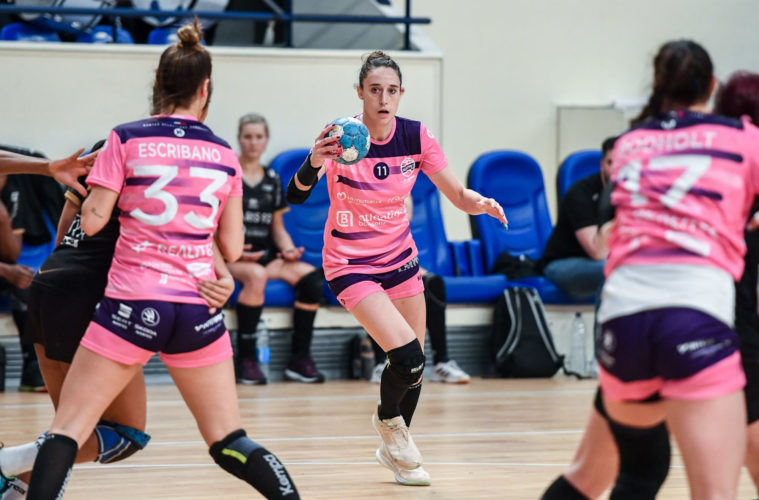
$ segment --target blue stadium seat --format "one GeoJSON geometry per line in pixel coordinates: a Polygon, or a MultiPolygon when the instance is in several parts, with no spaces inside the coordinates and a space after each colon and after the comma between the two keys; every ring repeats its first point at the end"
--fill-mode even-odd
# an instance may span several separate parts
{"type": "Polygon", "coordinates": [[[52,239],[48,242],[37,245],[33,245],[23,242],[21,252],[17,260],[17,264],[25,265],[31,268],[36,272],[55,248],[55,238],[57,229],[47,212],[43,212],[43,216],[47,230],[48,230],[52,239]]]}
{"type": "Polygon", "coordinates": [[[410,223],[411,231],[419,252],[420,266],[441,276],[445,282],[447,301],[451,303],[474,303],[495,301],[506,287],[507,280],[502,274],[485,276],[481,275],[471,276],[474,267],[470,261],[472,253],[467,249],[471,242],[448,242],[445,232],[440,205],[440,200],[437,188],[424,173],[420,173],[412,190],[412,198],[414,203],[412,219],[410,223]]]}
{"type": "MultiPolygon", "coordinates": [[[[291,205],[289,211],[284,214],[284,220],[285,226],[292,238],[295,245],[304,247],[305,251],[302,257],[303,260],[317,267],[322,267],[323,234],[329,210],[329,196],[326,182],[322,179],[312,191],[306,202],[300,205],[291,205]]],[[[278,173],[285,189],[291,178],[297,171],[311,150],[305,148],[285,151],[276,156],[269,166],[278,173]]],[[[324,281],[324,295],[328,303],[335,305],[340,304],[324,281]]]]}
{"type": "Polygon", "coordinates": [[[57,32],[27,23],[19,22],[4,25],[0,32],[0,40],[7,41],[47,42],[60,42],[61,40],[57,32]]]}
{"type": "Polygon", "coordinates": [[[147,43],[154,45],[165,45],[177,43],[179,40],[177,34],[178,27],[163,27],[151,30],[148,36],[147,43]]]}
{"type": "MultiPolygon", "coordinates": [[[[165,45],[178,43],[179,39],[177,34],[178,26],[173,26],[169,27],[154,28],[148,35],[147,43],[154,45],[165,45]]],[[[201,45],[206,45],[206,41],[201,39],[201,45]]]]}
{"type": "MultiPolygon", "coordinates": [[[[76,41],[80,43],[114,43],[113,28],[112,26],[100,25],[102,26],[96,26],[92,31],[83,34],[77,37],[76,41]]],[[[117,28],[116,43],[125,44],[133,44],[134,42],[131,34],[126,30],[122,28],[117,28]]]]}
{"type": "MultiPolygon", "coordinates": [[[[495,198],[503,207],[509,222],[509,229],[505,230],[497,220],[487,215],[471,216],[472,232],[482,243],[485,271],[490,270],[498,256],[505,251],[517,256],[523,254],[536,261],[540,258],[553,228],[547,206],[544,182],[540,166],[531,156],[521,152],[504,150],[485,153],[476,159],[468,173],[468,187],[487,197],[495,198]]],[[[518,280],[509,280],[509,286],[529,286],[536,289],[546,304],[574,304],[578,302],[569,297],[545,277],[537,276],[518,280]]]]}
{"type": "MultiPolygon", "coordinates": [[[[297,246],[304,246],[308,249],[303,256],[303,260],[317,267],[321,267],[321,251],[324,222],[320,222],[320,230],[318,234],[318,239],[310,240],[306,243],[300,236],[298,222],[301,222],[291,216],[294,211],[304,217],[310,213],[308,209],[304,210],[301,206],[294,206],[284,216],[285,225],[297,246]]],[[[265,290],[265,307],[289,307],[293,305],[295,297],[293,287],[284,281],[278,280],[268,280],[265,290]]],[[[290,177],[281,172],[291,170],[295,172],[309,152],[308,149],[297,149],[283,152],[273,159],[270,165],[281,177],[285,189],[290,177]]],[[[236,283],[236,289],[228,302],[229,306],[235,306],[241,287],[240,283],[236,283]]],[[[334,305],[338,303],[325,284],[325,295],[334,305]]],[[[327,192],[326,183],[320,183],[319,190],[323,189],[325,197],[327,192]]],[[[314,202],[314,192],[306,203],[307,206],[314,202]]],[[[326,220],[326,211],[323,219],[326,220]]]]}
{"type": "Polygon", "coordinates": [[[596,173],[600,173],[600,165],[602,154],[600,150],[585,150],[573,153],[567,156],[560,166],[557,175],[556,183],[557,187],[557,200],[561,200],[571,185],[581,179],[596,173]]]}

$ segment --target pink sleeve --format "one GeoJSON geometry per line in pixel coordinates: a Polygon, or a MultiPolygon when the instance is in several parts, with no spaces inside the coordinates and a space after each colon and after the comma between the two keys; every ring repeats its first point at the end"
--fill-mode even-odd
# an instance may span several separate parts
{"type": "Polygon", "coordinates": [[[745,135],[747,145],[746,152],[750,157],[749,165],[750,173],[750,180],[752,184],[752,192],[757,195],[759,195],[759,128],[751,124],[746,117],[743,121],[747,132],[745,135]]]}
{"type": "Polygon", "coordinates": [[[91,171],[88,176],[86,181],[89,186],[96,185],[101,186],[118,193],[122,191],[125,179],[125,164],[123,152],[123,146],[119,137],[115,131],[112,130],[107,140],[100,152],[91,171]]]}
{"type": "Polygon", "coordinates": [[[422,152],[421,170],[426,174],[429,175],[439,172],[449,164],[439,144],[431,132],[422,124],[420,128],[422,152]]]}

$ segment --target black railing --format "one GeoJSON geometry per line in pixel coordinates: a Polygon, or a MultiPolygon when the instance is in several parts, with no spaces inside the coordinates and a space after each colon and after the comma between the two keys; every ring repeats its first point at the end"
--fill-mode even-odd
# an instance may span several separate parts
{"type": "MultiPolygon", "coordinates": [[[[0,14],[34,14],[58,16],[70,15],[75,16],[87,15],[120,18],[164,17],[169,18],[190,18],[196,15],[200,18],[216,20],[229,20],[272,21],[285,23],[289,27],[294,22],[319,23],[405,24],[404,43],[404,50],[411,50],[410,35],[410,25],[415,24],[431,24],[431,18],[415,17],[410,16],[411,0],[406,0],[406,15],[402,17],[366,16],[337,15],[327,14],[295,14],[284,12],[280,13],[227,11],[223,12],[186,10],[163,11],[150,9],[114,8],[52,7],[40,7],[9,5],[0,5],[0,14]]],[[[79,34],[86,31],[69,25],[48,19],[53,22],[56,29],[74,34],[79,34]]],[[[285,46],[292,47],[291,30],[287,28],[285,46]]]]}

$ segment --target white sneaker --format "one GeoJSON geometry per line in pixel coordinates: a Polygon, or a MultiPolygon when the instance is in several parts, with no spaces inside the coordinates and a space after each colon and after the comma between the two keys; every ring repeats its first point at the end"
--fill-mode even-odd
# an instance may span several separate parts
{"type": "Polygon", "coordinates": [[[396,480],[400,485],[417,486],[429,486],[431,483],[429,474],[421,466],[411,469],[406,469],[397,464],[388,451],[383,442],[377,450],[375,455],[377,460],[380,464],[393,471],[396,480]]]}
{"type": "Polygon", "coordinates": [[[470,382],[471,378],[467,373],[462,370],[454,360],[448,360],[450,361],[437,363],[433,369],[431,380],[437,382],[462,384],[466,384],[470,382]]]}
{"type": "Polygon", "coordinates": [[[376,412],[372,415],[372,423],[375,429],[380,435],[388,453],[394,463],[405,469],[414,469],[422,465],[423,459],[411,436],[402,416],[398,416],[391,419],[380,420],[376,412]]]}
{"type": "Polygon", "coordinates": [[[370,383],[378,384],[381,383],[382,374],[386,366],[387,362],[381,363],[376,365],[373,370],[372,374],[369,380],[370,383]]]}

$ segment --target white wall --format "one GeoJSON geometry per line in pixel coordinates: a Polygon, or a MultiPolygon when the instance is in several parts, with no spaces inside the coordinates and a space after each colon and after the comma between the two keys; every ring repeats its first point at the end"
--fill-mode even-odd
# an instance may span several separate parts
{"type": "MultiPolygon", "coordinates": [[[[640,0],[636,2],[607,0],[413,0],[412,16],[432,17],[433,23],[420,29],[441,49],[444,63],[435,54],[397,54],[404,73],[405,93],[399,114],[424,121],[440,139],[454,170],[463,181],[473,160],[482,152],[503,148],[518,149],[533,155],[544,168],[550,202],[554,204],[557,105],[609,105],[613,100],[643,97],[648,91],[651,58],[662,41],[687,36],[703,43],[714,59],[719,78],[741,67],[759,71],[758,1],[754,0],[640,0]]],[[[113,124],[145,116],[152,75],[160,49],[27,46],[0,42],[0,141],[39,148],[50,155],[61,155],[101,138],[113,124]]],[[[363,51],[278,51],[213,48],[215,90],[209,124],[221,137],[234,141],[236,120],[244,111],[260,111],[272,120],[272,138],[269,153],[310,144],[323,123],[337,116],[361,111],[353,89],[363,51]]],[[[444,209],[449,239],[469,238],[468,218],[446,203],[444,209]]],[[[396,10],[404,7],[403,0],[394,0],[396,10]]]]}
{"type": "MultiPolygon", "coordinates": [[[[613,99],[646,96],[649,89],[652,58],[661,43],[672,38],[689,37],[701,42],[712,55],[718,77],[724,77],[739,67],[759,71],[759,31],[759,2],[753,0],[513,0],[413,0],[412,16],[432,17],[433,24],[421,28],[440,48],[444,55],[443,98],[443,126],[444,148],[451,163],[462,178],[477,155],[492,149],[518,149],[533,155],[544,169],[551,204],[554,196],[556,141],[556,104],[608,105],[613,99]]],[[[448,205],[445,214],[449,238],[468,233],[467,218],[448,205]]],[[[417,83],[408,78],[407,89],[413,89],[417,83]]]]}
{"type": "MultiPolygon", "coordinates": [[[[106,135],[114,125],[147,116],[154,72],[162,47],[97,47],[69,44],[22,44],[15,42],[0,42],[0,93],[3,97],[0,109],[0,143],[32,147],[55,157],[69,154],[79,147],[88,146],[106,135]]],[[[324,125],[334,118],[361,113],[361,106],[354,89],[363,51],[331,51],[213,48],[213,96],[207,124],[220,136],[236,146],[237,121],[242,114],[253,110],[261,113],[270,120],[271,138],[265,162],[284,149],[310,146],[324,125]]],[[[401,53],[396,55],[405,72],[417,85],[407,92],[405,111],[428,124],[434,130],[441,129],[441,60],[438,54],[401,53]]]]}

